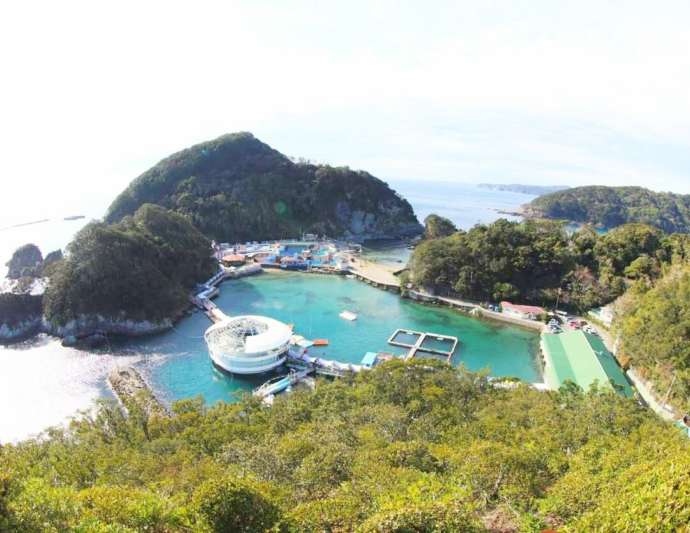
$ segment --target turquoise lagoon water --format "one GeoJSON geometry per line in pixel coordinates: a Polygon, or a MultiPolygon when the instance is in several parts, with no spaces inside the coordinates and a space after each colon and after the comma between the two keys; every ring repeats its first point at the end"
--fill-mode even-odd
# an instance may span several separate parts
{"type": "MultiPolygon", "coordinates": [[[[471,318],[449,309],[422,305],[355,280],[340,277],[297,273],[267,272],[258,276],[225,282],[215,303],[229,315],[252,314],[266,315],[294,325],[296,332],[310,339],[325,338],[331,342],[329,346],[309,349],[310,354],[358,364],[367,351],[383,351],[402,353],[406,350],[388,345],[387,340],[398,327],[455,336],[461,340],[453,359],[453,365],[462,364],[470,370],[476,371],[486,368],[495,376],[514,376],[529,382],[541,381],[541,372],[535,356],[539,337],[533,332],[512,326],[471,318]],[[351,322],[342,319],[337,315],[345,309],[358,313],[358,320],[351,322]]],[[[202,395],[208,404],[221,400],[232,401],[238,391],[248,391],[266,380],[267,376],[251,377],[229,376],[215,369],[210,362],[203,334],[210,322],[203,313],[194,313],[191,317],[184,319],[170,332],[145,339],[128,342],[115,351],[123,354],[154,355],[158,357],[140,359],[139,365],[159,394],[168,401],[202,395]]]]}
{"type": "MultiPolygon", "coordinates": [[[[386,341],[394,329],[400,327],[458,335],[462,341],[455,361],[475,370],[487,366],[497,375],[514,375],[529,381],[537,380],[540,374],[532,354],[537,348],[537,337],[531,332],[468,318],[446,309],[424,307],[352,280],[301,274],[264,274],[258,277],[224,284],[217,303],[230,314],[244,312],[261,313],[295,323],[297,331],[310,338],[327,337],[332,344],[321,352],[327,356],[357,363],[368,350],[390,350],[386,341]],[[350,324],[336,316],[346,308],[360,313],[360,320],[350,324]]],[[[161,335],[135,340],[95,353],[60,346],[59,340],[42,337],[7,347],[0,346],[0,443],[25,438],[53,424],[60,424],[78,409],[88,409],[98,397],[110,395],[105,378],[112,366],[134,364],[142,370],[164,399],[170,400],[202,394],[208,402],[231,400],[236,391],[250,389],[267,378],[246,379],[229,377],[212,369],[202,335],[210,323],[202,313],[196,313],[177,324],[174,330],[161,335]]],[[[431,211],[451,218],[459,227],[467,229],[477,222],[489,222],[501,216],[496,209],[512,209],[532,199],[526,195],[481,189],[467,184],[396,182],[392,186],[407,197],[421,220],[431,211]]],[[[7,228],[11,224],[44,218],[44,214],[27,211],[25,220],[3,220],[0,224],[0,278],[5,274],[4,264],[18,246],[31,241],[39,245],[44,253],[64,247],[87,220],[101,215],[92,198],[85,198],[81,211],[88,218],[74,221],[55,219],[39,224],[7,228]]],[[[404,266],[410,251],[396,243],[376,243],[364,251],[368,259],[404,266]]]]}

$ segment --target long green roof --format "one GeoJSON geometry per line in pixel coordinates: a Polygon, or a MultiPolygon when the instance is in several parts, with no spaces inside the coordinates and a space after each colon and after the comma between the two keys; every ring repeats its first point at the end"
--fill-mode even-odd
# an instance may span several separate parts
{"type": "Polygon", "coordinates": [[[570,331],[557,334],[544,333],[541,338],[546,360],[545,369],[545,378],[548,385],[552,388],[557,389],[568,379],[586,390],[596,381],[599,386],[613,388],[612,382],[616,385],[615,390],[624,395],[629,397],[633,396],[633,391],[623,373],[611,354],[606,348],[602,340],[597,336],[580,331],[570,331]]]}

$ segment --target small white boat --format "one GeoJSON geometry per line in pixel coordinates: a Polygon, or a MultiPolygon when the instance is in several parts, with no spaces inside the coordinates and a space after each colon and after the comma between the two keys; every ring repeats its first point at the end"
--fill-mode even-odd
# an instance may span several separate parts
{"type": "Polygon", "coordinates": [[[274,395],[287,389],[291,384],[292,380],[290,375],[286,376],[279,376],[268,381],[260,387],[253,391],[253,395],[262,398],[274,395]]]}
{"type": "Polygon", "coordinates": [[[350,321],[354,321],[358,318],[356,314],[350,311],[344,310],[339,315],[340,318],[350,321]]]}

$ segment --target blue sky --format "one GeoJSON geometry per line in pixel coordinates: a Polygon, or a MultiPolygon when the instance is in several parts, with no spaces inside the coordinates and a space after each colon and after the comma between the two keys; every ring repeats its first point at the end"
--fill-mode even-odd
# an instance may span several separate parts
{"type": "Polygon", "coordinates": [[[171,152],[229,131],[250,131],[285,154],[367,170],[384,179],[628,185],[690,193],[690,3],[683,1],[529,1],[463,2],[119,2],[108,5],[92,2],[14,2],[0,8],[0,45],[4,52],[0,104],[1,182],[0,223],[100,209],[133,178],[171,152]]]}

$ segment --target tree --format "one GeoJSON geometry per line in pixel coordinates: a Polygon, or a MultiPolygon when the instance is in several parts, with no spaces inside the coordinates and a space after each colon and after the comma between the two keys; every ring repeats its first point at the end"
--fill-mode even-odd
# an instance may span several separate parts
{"type": "Polygon", "coordinates": [[[195,284],[209,278],[216,268],[210,253],[210,242],[182,216],[158,206],[148,204],[141,207],[133,216],[113,225],[95,222],[82,229],[68,247],[68,257],[57,263],[44,299],[45,316],[54,324],[63,325],[73,319],[97,315],[116,320],[143,320],[158,321],[177,316],[188,304],[188,293],[195,284]]]}
{"type": "Polygon", "coordinates": [[[279,510],[264,497],[253,487],[245,482],[229,477],[217,479],[211,479],[207,481],[195,492],[193,504],[202,521],[211,531],[219,533],[254,533],[268,530],[276,524],[281,516],[279,510]]]}
{"type": "Polygon", "coordinates": [[[453,222],[447,218],[434,214],[430,214],[425,218],[424,223],[425,229],[424,234],[424,238],[429,239],[435,239],[449,236],[456,232],[457,229],[453,222]]]}

